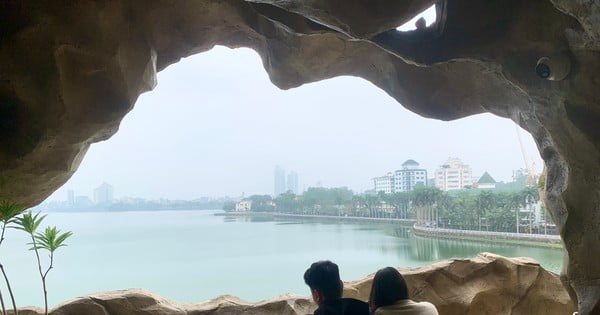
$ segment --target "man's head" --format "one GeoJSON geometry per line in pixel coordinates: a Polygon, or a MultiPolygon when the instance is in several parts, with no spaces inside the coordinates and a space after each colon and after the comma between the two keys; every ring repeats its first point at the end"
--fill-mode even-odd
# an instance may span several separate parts
{"type": "Polygon", "coordinates": [[[343,289],[343,284],[340,279],[338,266],[334,263],[330,261],[319,261],[312,264],[309,269],[308,268],[304,274],[304,281],[310,288],[314,301],[319,305],[328,300],[341,298],[343,289]]]}

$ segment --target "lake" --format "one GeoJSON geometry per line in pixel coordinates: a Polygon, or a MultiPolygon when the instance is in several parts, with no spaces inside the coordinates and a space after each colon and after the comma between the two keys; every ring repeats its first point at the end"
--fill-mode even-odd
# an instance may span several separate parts
{"type": "MultiPolygon", "coordinates": [[[[54,268],[48,275],[49,303],[53,306],[75,297],[95,292],[131,288],[145,288],[169,299],[184,302],[198,302],[226,294],[234,295],[249,301],[258,301],[285,293],[310,294],[301,277],[312,261],[327,259],[338,263],[343,280],[357,280],[385,266],[418,267],[444,259],[474,257],[478,252],[487,251],[511,257],[528,256],[537,259],[547,269],[558,272],[562,263],[562,251],[557,249],[514,245],[491,244],[468,241],[425,239],[413,236],[408,228],[389,223],[338,223],[327,220],[311,219],[276,219],[214,216],[216,211],[149,211],[145,212],[109,212],[49,213],[43,226],[54,225],[63,230],[70,230],[75,233],[67,242],[68,246],[59,249],[56,254],[54,268]]],[[[18,306],[43,305],[43,297],[34,255],[26,244],[28,240],[23,231],[7,230],[5,241],[0,248],[0,256],[11,280],[18,306]]],[[[7,294],[2,291],[8,304],[7,294]]]]}

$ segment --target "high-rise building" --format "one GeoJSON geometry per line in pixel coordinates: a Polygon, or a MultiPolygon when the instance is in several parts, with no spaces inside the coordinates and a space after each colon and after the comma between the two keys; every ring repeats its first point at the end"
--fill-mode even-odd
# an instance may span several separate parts
{"type": "Polygon", "coordinates": [[[298,175],[296,172],[292,171],[287,176],[287,191],[290,191],[297,195],[299,193],[298,188],[298,175]]]}
{"type": "Polygon", "coordinates": [[[394,191],[394,176],[392,172],[390,172],[383,176],[373,178],[375,190],[376,193],[383,192],[387,194],[393,193],[394,191]]]}
{"type": "Polygon", "coordinates": [[[459,189],[474,185],[473,184],[471,166],[464,164],[459,158],[449,158],[440,168],[436,170],[435,177],[435,183],[436,187],[444,191],[459,189]]]}
{"type": "Polygon", "coordinates": [[[113,199],[113,187],[105,182],[95,189],[94,190],[94,202],[97,204],[107,204],[112,203],[113,199]]]}
{"type": "Polygon", "coordinates": [[[427,170],[423,169],[419,167],[419,163],[411,159],[409,159],[402,164],[402,169],[394,171],[394,187],[393,192],[408,192],[412,191],[415,187],[420,186],[427,186],[427,170]]]}
{"type": "Polygon", "coordinates": [[[274,170],[274,197],[276,197],[283,193],[285,193],[286,189],[286,184],[285,171],[280,166],[276,166],[274,170]]]}

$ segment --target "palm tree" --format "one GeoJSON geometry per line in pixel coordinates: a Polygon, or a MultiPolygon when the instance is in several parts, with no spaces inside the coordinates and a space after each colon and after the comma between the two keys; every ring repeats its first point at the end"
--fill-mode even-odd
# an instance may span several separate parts
{"type": "Polygon", "coordinates": [[[33,215],[30,211],[16,220],[17,226],[16,228],[24,231],[30,235],[32,242],[28,244],[33,246],[29,249],[34,251],[35,253],[38,265],[38,269],[41,279],[43,287],[45,308],[45,315],[48,315],[48,308],[47,289],[46,278],[49,272],[53,268],[54,256],[54,252],[59,248],[65,246],[64,241],[73,234],[70,231],[63,233],[55,227],[47,227],[42,234],[42,232],[36,232],[46,215],[40,217],[40,213],[33,215]],[[39,251],[41,250],[45,250],[49,252],[50,262],[48,268],[43,272],[39,251]]]}
{"type": "Polygon", "coordinates": [[[525,209],[529,209],[529,233],[532,233],[533,215],[534,210],[533,208],[533,204],[537,203],[540,199],[538,190],[533,187],[525,187],[520,193],[521,206],[525,209]]]}
{"type": "Polygon", "coordinates": [[[520,221],[519,214],[522,203],[522,198],[520,194],[516,193],[511,193],[506,197],[504,205],[505,209],[509,211],[513,211],[513,209],[516,213],[516,233],[519,233],[519,229],[520,221]]]}
{"type": "Polygon", "coordinates": [[[429,222],[433,221],[435,216],[433,212],[434,210],[434,206],[438,200],[439,196],[441,195],[441,191],[437,188],[431,187],[419,187],[414,189],[411,193],[413,203],[417,209],[417,224],[421,224],[425,222],[429,222]]]}
{"type": "Polygon", "coordinates": [[[378,203],[377,212],[379,215],[377,216],[382,216],[382,218],[385,214],[384,209],[384,205],[388,204],[389,206],[389,197],[384,191],[380,191],[377,193],[377,197],[379,201],[378,203]]]}
{"type": "Polygon", "coordinates": [[[408,207],[410,199],[408,193],[404,192],[399,192],[395,193],[386,195],[386,202],[393,206],[397,217],[401,219],[406,219],[408,214],[408,207]]]}
{"type": "Polygon", "coordinates": [[[473,229],[474,225],[474,220],[473,220],[476,216],[476,205],[475,198],[469,192],[463,191],[458,194],[455,200],[456,208],[457,211],[454,214],[454,225],[458,224],[460,229],[473,229]]]}
{"type": "Polygon", "coordinates": [[[380,199],[378,196],[374,195],[365,195],[363,199],[362,198],[363,204],[369,211],[369,216],[372,217],[374,216],[377,209],[377,205],[378,207],[380,203],[380,199]]]}
{"type": "MultiPolygon", "coordinates": [[[[452,208],[454,203],[453,198],[449,196],[447,192],[441,192],[438,197],[436,208],[437,216],[437,222],[439,223],[440,214],[440,210],[442,210],[442,216],[446,216],[446,213],[452,208]]],[[[445,219],[444,221],[444,226],[447,221],[445,219]]]]}
{"type": "MultiPolygon", "coordinates": [[[[16,217],[25,211],[25,207],[11,202],[5,201],[0,202],[0,221],[2,225],[0,237],[0,246],[4,240],[6,228],[16,222],[16,217]]],[[[4,278],[11,300],[13,307],[14,313],[17,315],[18,313],[14,296],[10,283],[2,263],[0,263],[0,270],[4,278]]],[[[6,315],[6,311],[3,298],[0,291],[0,304],[2,308],[2,313],[6,315]]]]}
{"type": "Polygon", "coordinates": [[[495,207],[496,203],[495,196],[491,191],[481,191],[478,195],[476,200],[478,220],[479,224],[479,229],[481,232],[481,220],[483,216],[487,213],[487,211],[495,207]]]}

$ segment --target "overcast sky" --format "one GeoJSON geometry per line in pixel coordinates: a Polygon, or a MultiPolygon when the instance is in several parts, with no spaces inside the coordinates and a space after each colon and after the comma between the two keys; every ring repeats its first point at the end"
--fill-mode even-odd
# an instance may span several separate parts
{"type": "MultiPolygon", "coordinates": [[[[406,159],[414,159],[429,171],[429,175],[449,157],[457,157],[472,166],[475,176],[487,171],[497,180],[510,181],[513,170],[524,167],[515,127],[511,121],[488,114],[474,116],[451,122],[444,122],[423,118],[408,111],[385,93],[363,79],[352,77],[340,77],[282,91],[271,84],[257,54],[253,50],[217,47],[210,51],[185,59],[158,74],[158,87],[140,97],[133,111],[125,117],[117,134],[107,141],[92,145],[76,174],[52,196],[51,200],[66,200],[67,190],[73,189],[76,195],[93,195],[93,189],[105,181],[114,186],[115,197],[190,199],[205,196],[234,196],[273,193],[273,170],[276,165],[298,173],[301,189],[320,183],[325,187],[346,186],[358,192],[373,188],[371,178],[399,168],[406,159]]],[[[541,160],[530,134],[521,131],[528,156],[541,169],[541,160]]]]}

